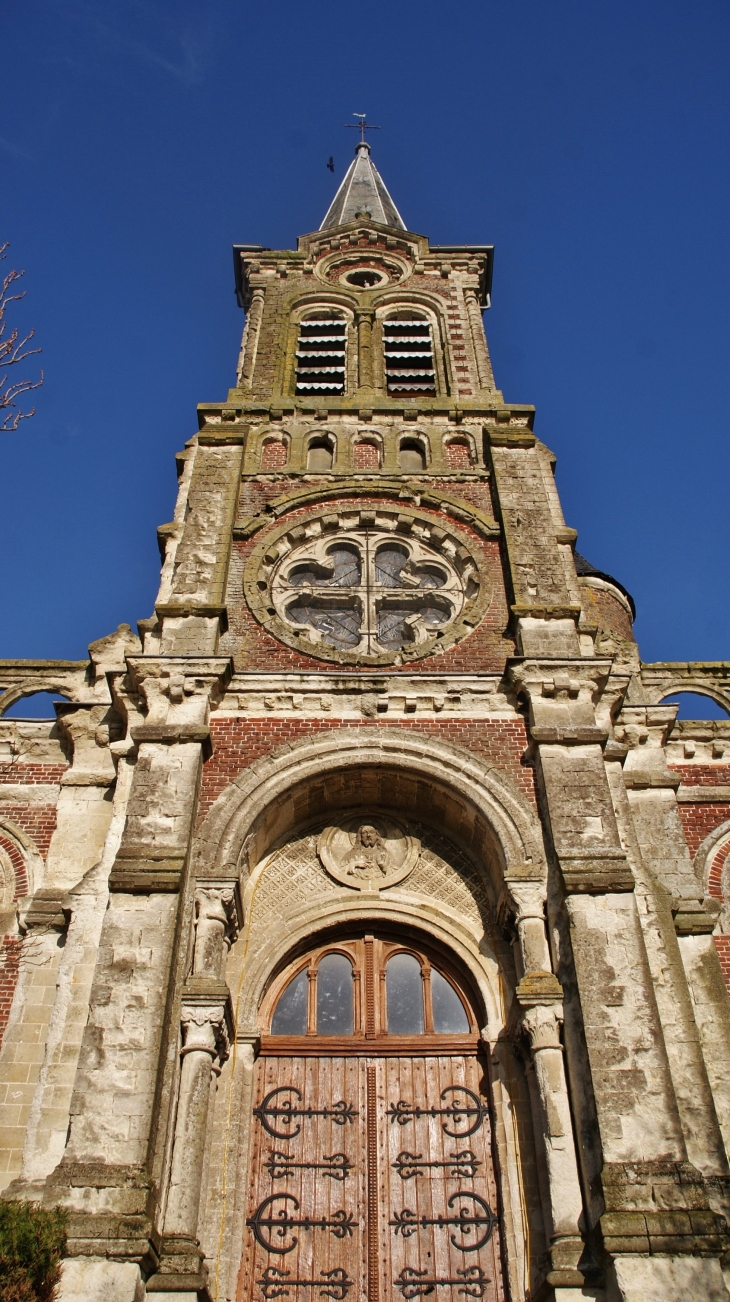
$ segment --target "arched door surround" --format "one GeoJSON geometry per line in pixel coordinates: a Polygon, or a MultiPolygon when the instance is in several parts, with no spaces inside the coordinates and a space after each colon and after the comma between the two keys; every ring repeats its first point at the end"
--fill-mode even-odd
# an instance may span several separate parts
{"type": "MultiPolygon", "coordinates": [[[[227,976],[236,1024],[236,1042],[221,1075],[209,1145],[212,1154],[201,1237],[216,1262],[217,1287],[235,1288],[245,1230],[244,1203],[250,1168],[246,1117],[252,1116],[254,1079],[266,1035],[267,1000],[295,955],[311,954],[315,938],[342,937],[367,922],[370,934],[413,938],[417,948],[447,955],[470,982],[469,1004],[490,1057],[503,1224],[502,1240],[510,1294],[520,1297],[541,1284],[545,1260],[578,1260],[582,1206],[562,1052],[560,987],[552,974],[544,917],[547,873],[540,823],[524,782],[521,791],[507,775],[472,752],[415,731],[365,727],[332,730],[289,744],[251,763],[216,799],[197,831],[194,864],[196,882],[240,878],[246,922],[229,958],[227,976]],[[320,827],[353,816],[392,816],[406,828],[434,829],[453,846],[451,877],[471,899],[455,901],[446,877],[418,885],[416,869],[407,881],[367,896],[330,880],[327,889],[308,884],[295,899],[289,868],[284,869],[276,913],[264,916],[260,908],[288,845],[300,838],[317,840],[320,827]],[[516,988],[523,972],[544,975],[539,1004],[517,1001],[516,988]]],[[[559,1280],[578,1284],[578,1272],[564,1268],[559,1280]]],[[[301,1061],[317,1063],[319,1056],[302,1054],[301,1061]]]]}

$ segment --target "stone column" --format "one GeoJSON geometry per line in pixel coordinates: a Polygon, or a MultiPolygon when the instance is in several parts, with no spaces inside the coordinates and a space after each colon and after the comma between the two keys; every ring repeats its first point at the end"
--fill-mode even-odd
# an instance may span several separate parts
{"type": "Polygon", "coordinates": [[[546,886],[542,875],[537,875],[532,865],[525,865],[524,872],[518,876],[512,873],[506,876],[498,906],[498,917],[500,925],[510,939],[516,939],[518,978],[521,983],[527,978],[547,978],[548,983],[552,983],[552,994],[560,998],[561,994],[559,983],[553,973],[545,926],[546,886]]]}
{"type": "MultiPolygon", "coordinates": [[[[179,956],[179,902],[185,874],[211,703],[223,693],[231,668],[228,658],[131,656],[129,660],[129,692],[137,707],[129,734],[138,749],[123,832],[109,878],[109,904],[104,916],[71,1108],[71,1124],[64,1158],[48,1181],[48,1196],[70,1208],[69,1254],[109,1255],[137,1262],[147,1274],[157,1265],[158,1243],[156,1193],[160,1183],[161,1144],[172,1096],[170,1046],[175,1036],[175,995],[184,956],[179,956]]],[[[204,1000],[220,1006],[228,994],[218,981],[214,999],[204,1000]]]]}
{"type": "Polygon", "coordinates": [[[246,322],[239,363],[239,387],[248,390],[252,388],[253,376],[264,303],[265,292],[263,288],[254,288],[246,322]]]}
{"type": "Polygon", "coordinates": [[[358,388],[372,389],[373,385],[372,344],[373,313],[361,311],[357,315],[358,337],[358,388]]]}
{"type": "Polygon", "coordinates": [[[473,348],[480,388],[490,390],[495,390],[495,382],[484,331],[482,316],[476,290],[472,289],[466,289],[464,294],[469,322],[473,348]]]}
{"type": "Polygon", "coordinates": [[[203,1191],[202,1182],[207,1146],[207,1133],[216,1079],[227,1057],[234,1030],[230,996],[223,977],[226,957],[239,929],[242,916],[238,880],[222,882],[208,881],[199,884],[195,894],[195,915],[192,969],[184,985],[181,1010],[182,1048],[177,1111],[159,1267],[147,1286],[149,1292],[173,1290],[193,1295],[205,1285],[206,1272],[198,1240],[198,1224],[203,1191]]]}
{"type": "MultiPolygon", "coordinates": [[[[596,723],[595,707],[608,677],[610,663],[587,658],[513,661],[511,672],[514,684],[529,703],[529,723],[544,821],[560,877],[553,890],[551,923],[560,936],[560,978],[566,989],[566,1041],[582,1133],[597,1129],[598,1142],[581,1145],[591,1228],[599,1228],[609,1258],[657,1253],[683,1259],[722,1254],[726,1222],[712,1211],[702,1176],[689,1160],[672,1072],[634,892],[635,879],[618,827],[603,754],[609,731],[596,723]]],[[[634,1267],[621,1266],[628,1280],[634,1267]]],[[[639,1288],[625,1297],[641,1297],[639,1288]]]]}
{"type": "MultiPolygon", "coordinates": [[[[531,1002],[524,1007],[516,1023],[515,1033],[529,1045],[536,1086],[537,1106],[542,1132],[542,1139],[549,1189],[549,1205],[544,1208],[551,1265],[545,1281],[554,1288],[582,1288],[585,1280],[577,1265],[585,1249],[580,1230],[583,1206],[564,1068],[560,1029],[563,1020],[562,1005],[555,1001],[549,1003],[546,996],[540,1003],[531,1002]]],[[[525,1003],[518,993],[518,1003],[525,1003]]]]}
{"type": "Polygon", "coordinates": [[[193,1266],[192,1274],[200,1274],[201,1255],[197,1245],[197,1230],[201,1193],[201,1176],[204,1158],[210,1097],[211,1075],[214,1069],[218,1071],[228,1056],[229,1036],[225,1004],[186,1003],[182,1006],[181,1019],[183,1042],[179,1096],[163,1243],[163,1255],[168,1274],[173,1263],[175,1274],[186,1272],[193,1266]]]}
{"type": "Polygon", "coordinates": [[[519,980],[515,995],[518,1010],[512,1026],[514,1036],[529,1047],[534,1078],[535,1110],[541,1133],[535,1140],[542,1143],[547,1177],[547,1199],[544,1210],[551,1265],[546,1281],[555,1288],[582,1287],[585,1279],[577,1267],[584,1247],[579,1228],[583,1206],[559,1029],[563,1023],[562,989],[552,970],[545,923],[546,884],[527,864],[522,875],[511,874],[506,878],[498,908],[498,917],[503,930],[514,937],[519,980]]]}

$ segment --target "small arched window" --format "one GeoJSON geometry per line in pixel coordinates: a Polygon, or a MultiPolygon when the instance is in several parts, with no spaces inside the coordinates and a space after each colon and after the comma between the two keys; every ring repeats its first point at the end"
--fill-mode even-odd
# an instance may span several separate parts
{"type": "Polygon", "coordinates": [[[446,452],[449,469],[456,472],[461,471],[467,471],[471,469],[472,463],[470,448],[468,442],[464,439],[453,439],[448,442],[446,446],[446,452]]]}
{"type": "Polygon", "coordinates": [[[333,442],[328,436],[311,439],[308,446],[307,457],[307,470],[315,472],[331,471],[333,465],[334,447],[333,442]]]}
{"type": "Polygon", "coordinates": [[[405,473],[423,473],[426,469],[426,459],[424,447],[421,442],[415,439],[405,439],[401,441],[399,452],[400,456],[400,468],[405,473]]]}
{"type": "Polygon", "coordinates": [[[271,1037],[300,1036],[343,1036],[375,1040],[397,1036],[460,1036],[476,1034],[475,1023],[455,982],[423,952],[368,935],[315,951],[284,985],[276,999],[270,1025],[271,1037]]]}
{"type": "Polygon", "coordinates": [[[271,438],[265,440],[262,446],[261,459],[261,471],[274,471],[285,466],[288,459],[288,448],[283,438],[271,438]]]}
{"type": "Polygon", "coordinates": [[[347,323],[342,315],[328,311],[321,311],[300,322],[296,356],[296,394],[341,394],[345,393],[347,323]]]}

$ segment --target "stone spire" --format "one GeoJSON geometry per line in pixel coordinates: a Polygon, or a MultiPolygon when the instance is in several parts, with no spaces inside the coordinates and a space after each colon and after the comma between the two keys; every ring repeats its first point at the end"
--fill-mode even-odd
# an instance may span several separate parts
{"type": "Polygon", "coordinates": [[[382,179],[370,158],[370,148],[366,140],[361,140],[356,147],[355,158],[347,172],[321,225],[320,230],[348,223],[361,213],[367,213],[374,221],[393,227],[407,229],[382,179]]]}

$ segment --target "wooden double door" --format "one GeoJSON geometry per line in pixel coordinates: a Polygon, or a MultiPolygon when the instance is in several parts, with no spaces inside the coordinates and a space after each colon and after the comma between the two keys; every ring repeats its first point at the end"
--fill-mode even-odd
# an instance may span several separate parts
{"type": "Polygon", "coordinates": [[[432,998],[433,963],[428,955],[368,938],[343,951],[348,959],[368,958],[365,942],[373,943],[372,962],[362,962],[360,982],[353,962],[352,999],[363,998],[363,1010],[354,1010],[351,1035],[324,1036],[317,1033],[317,992],[320,953],[307,965],[307,1029],[302,1036],[266,1035],[257,1064],[251,1139],[250,1191],[238,1298],[243,1302],[329,1298],[336,1302],[378,1302],[432,1296],[434,1301],[467,1298],[496,1302],[504,1297],[496,1184],[493,1165],[490,1115],[472,1015],[460,991],[470,1030],[451,1035],[434,1032],[434,1008],[424,1009],[421,1023],[432,1029],[403,1035],[403,1016],[378,977],[386,973],[388,956],[407,953],[419,960],[423,1001],[432,998]],[[401,1033],[387,1033],[388,1008],[401,1033]],[[379,984],[383,996],[380,1020],[374,995],[379,984]]]}

